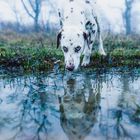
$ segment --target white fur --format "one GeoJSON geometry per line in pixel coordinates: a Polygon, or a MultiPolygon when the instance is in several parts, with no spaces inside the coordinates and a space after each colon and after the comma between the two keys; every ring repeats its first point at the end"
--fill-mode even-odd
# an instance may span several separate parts
{"type": "Polygon", "coordinates": [[[68,52],[64,52],[65,62],[66,68],[70,66],[71,64],[74,65],[74,69],[76,70],[79,66],[80,62],[80,59],[81,55],[84,55],[82,66],[87,66],[90,62],[90,57],[92,52],[92,48],[96,37],[99,43],[98,48],[99,46],[99,53],[103,55],[105,55],[105,52],[103,48],[103,44],[101,36],[98,32],[98,26],[96,20],[95,21],[96,16],[95,12],[93,8],[94,7],[93,4],[86,3],[84,0],[75,0],[70,2],[69,0],[63,0],[63,8],[59,8],[60,20],[62,28],[62,34],[60,42],[61,47],[62,51],[64,46],[68,48],[68,52]],[[88,33],[92,31],[91,30],[86,28],[85,24],[89,21],[95,26],[92,26],[92,30],[96,31],[93,33],[91,33],[91,37],[90,37],[92,41],[88,46],[87,41],[88,40],[84,40],[84,38],[83,33],[90,34],[88,33]],[[77,46],[81,46],[81,50],[77,53],[74,51],[77,46]],[[82,11],[82,15],[81,13],[82,11]]]}
{"type": "Polygon", "coordinates": [[[63,51],[64,53],[65,63],[66,67],[70,65],[68,64],[71,63],[75,66],[75,69],[77,69],[80,63],[80,57],[82,52],[83,52],[85,44],[83,43],[85,43],[82,35],[82,31],[78,28],[77,28],[74,26],[64,26],[63,30],[65,31],[63,33],[62,31],[61,44],[61,49],[63,50],[63,46],[69,47],[68,48],[68,52],[66,53],[63,51]],[[77,53],[75,53],[75,47],[77,46],[83,46],[79,52],[77,53]],[[77,37],[77,35],[78,34],[81,36],[77,37]],[[71,38],[71,42],[69,41],[71,38]],[[72,46],[71,44],[72,42],[72,46]],[[63,38],[64,37],[66,38],[63,38]]]}

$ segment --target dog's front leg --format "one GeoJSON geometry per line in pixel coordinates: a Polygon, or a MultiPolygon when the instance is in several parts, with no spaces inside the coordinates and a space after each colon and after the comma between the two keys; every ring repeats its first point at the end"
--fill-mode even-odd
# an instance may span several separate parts
{"type": "Polygon", "coordinates": [[[101,32],[100,27],[96,16],[95,18],[94,18],[97,25],[98,30],[97,31],[97,36],[98,46],[99,52],[100,54],[105,56],[106,54],[104,50],[103,43],[101,35],[101,32]]]}
{"type": "Polygon", "coordinates": [[[106,54],[103,47],[103,42],[101,36],[101,35],[100,33],[98,38],[99,44],[98,43],[99,53],[104,56],[106,56],[106,54]]]}
{"type": "Polygon", "coordinates": [[[92,51],[92,45],[88,45],[90,46],[86,46],[83,53],[84,57],[83,56],[82,64],[80,65],[85,66],[86,66],[90,63],[90,59],[92,51]]]}

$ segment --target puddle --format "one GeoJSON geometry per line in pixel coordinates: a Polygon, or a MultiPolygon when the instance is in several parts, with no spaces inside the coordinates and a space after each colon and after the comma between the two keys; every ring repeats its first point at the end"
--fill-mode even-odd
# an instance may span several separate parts
{"type": "Polygon", "coordinates": [[[0,140],[120,140],[118,139],[127,140],[131,139],[140,140],[140,77],[139,70],[124,71],[112,70],[102,71],[96,70],[94,71],[74,73],[71,76],[66,73],[53,73],[19,76],[0,76],[0,140]]]}

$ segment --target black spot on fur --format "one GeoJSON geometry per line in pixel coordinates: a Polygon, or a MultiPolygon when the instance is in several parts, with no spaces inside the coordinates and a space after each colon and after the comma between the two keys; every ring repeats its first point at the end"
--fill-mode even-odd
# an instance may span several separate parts
{"type": "Polygon", "coordinates": [[[82,24],[83,26],[83,22],[79,22],[82,24]]]}
{"type": "Polygon", "coordinates": [[[79,38],[80,35],[81,34],[77,34],[79,38]]]}
{"type": "Polygon", "coordinates": [[[94,41],[90,41],[90,44],[94,43],[92,42],[94,41]]]}
{"type": "Polygon", "coordinates": [[[87,0],[85,2],[88,4],[91,2],[87,0]]]}
{"type": "Polygon", "coordinates": [[[74,43],[70,43],[71,47],[73,44],[74,43]]]}
{"type": "Polygon", "coordinates": [[[87,21],[86,26],[89,26],[87,25],[92,26],[92,23],[89,21],[87,21]]]}
{"type": "Polygon", "coordinates": [[[89,31],[88,36],[90,39],[91,37],[91,33],[89,31]]]}
{"type": "Polygon", "coordinates": [[[95,30],[92,30],[93,35],[95,32],[95,30]]]}
{"type": "Polygon", "coordinates": [[[87,30],[92,30],[92,23],[90,21],[86,21],[88,22],[85,24],[85,26],[87,30]]]}
{"type": "Polygon", "coordinates": [[[75,0],[70,0],[68,1],[73,2],[75,0]]]}
{"type": "Polygon", "coordinates": [[[88,47],[89,47],[89,38],[88,40],[89,37],[87,33],[83,32],[83,35],[84,39],[87,43],[88,47]]]}
{"type": "Polygon", "coordinates": [[[62,32],[60,32],[57,36],[57,49],[60,45],[60,39],[61,41],[62,32]]]}
{"type": "Polygon", "coordinates": [[[68,16],[66,16],[66,19],[68,19],[68,16]]]}
{"type": "Polygon", "coordinates": [[[90,21],[87,21],[86,26],[90,24],[90,21]]]}
{"type": "Polygon", "coordinates": [[[94,29],[92,28],[94,27],[90,26],[90,30],[94,29]]]}
{"type": "Polygon", "coordinates": [[[84,14],[84,11],[81,11],[81,14],[84,14]]]}
{"type": "Polygon", "coordinates": [[[58,11],[59,17],[61,17],[60,11],[59,13],[58,11]]]}
{"type": "Polygon", "coordinates": [[[73,8],[71,8],[71,13],[73,13],[73,8]]]}

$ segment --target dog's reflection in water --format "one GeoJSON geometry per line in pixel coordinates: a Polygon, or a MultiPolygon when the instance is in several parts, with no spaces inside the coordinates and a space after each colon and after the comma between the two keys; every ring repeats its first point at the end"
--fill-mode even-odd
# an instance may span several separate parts
{"type": "Polygon", "coordinates": [[[65,94],[63,97],[59,98],[60,106],[60,110],[61,114],[60,119],[61,125],[64,131],[70,140],[84,140],[87,135],[88,137],[88,135],[96,122],[96,120],[100,107],[99,108],[100,98],[100,88],[99,84],[95,85],[96,89],[93,88],[92,83],[91,81],[86,78],[84,83],[82,84],[84,85],[79,85],[77,81],[73,79],[68,80],[66,84],[66,87],[65,94]],[[89,95],[88,96],[88,97],[85,96],[89,95]]]}

